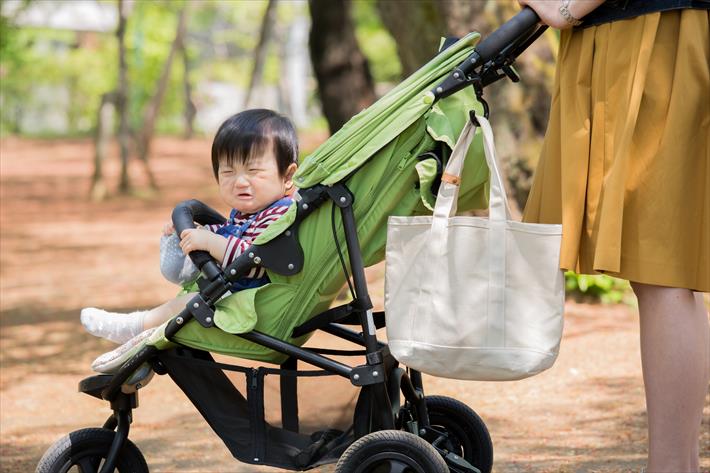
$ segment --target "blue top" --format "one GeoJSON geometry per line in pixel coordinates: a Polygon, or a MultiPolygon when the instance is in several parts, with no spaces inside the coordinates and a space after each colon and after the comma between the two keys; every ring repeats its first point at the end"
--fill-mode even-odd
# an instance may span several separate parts
{"type": "Polygon", "coordinates": [[[654,12],[691,8],[700,9],[710,9],[710,0],[607,0],[602,4],[583,18],[583,23],[575,29],[588,27],[619,20],[631,18],[654,12]]]}

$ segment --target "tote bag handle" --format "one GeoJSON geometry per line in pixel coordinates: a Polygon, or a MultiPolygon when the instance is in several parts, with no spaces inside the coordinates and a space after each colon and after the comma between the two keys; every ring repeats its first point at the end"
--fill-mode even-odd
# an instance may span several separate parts
{"type": "MultiPolygon", "coordinates": [[[[432,243],[437,242],[444,243],[446,238],[448,219],[456,215],[461,176],[466,155],[475,135],[476,128],[469,119],[464,127],[458,139],[445,169],[437,196],[433,214],[431,233],[432,243]]],[[[512,218],[502,178],[497,163],[497,158],[492,130],[488,121],[483,117],[477,117],[483,135],[484,153],[490,172],[489,197],[489,221],[504,223],[512,218]]]]}

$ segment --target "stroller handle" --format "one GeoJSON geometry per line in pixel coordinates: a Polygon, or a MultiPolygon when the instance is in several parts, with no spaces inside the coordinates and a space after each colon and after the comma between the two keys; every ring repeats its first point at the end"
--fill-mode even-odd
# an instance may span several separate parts
{"type": "Polygon", "coordinates": [[[536,12],[529,7],[525,7],[517,14],[494,31],[476,46],[470,56],[461,63],[437,86],[429,92],[435,101],[446,97],[470,85],[474,85],[478,93],[483,87],[507,75],[516,83],[517,77],[511,67],[516,57],[543,33],[547,27],[537,25],[540,19],[536,12]],[[475,70],[480,67],[479,71],[475,70]]]}
{"type": "MultiPolygon", "coordinates": [[[[213,209],[200,201],[193,199],[182,202],[175,207],[172,213],[172,219],[178,238],[185,229],[195,229],[195,222],[202,224],[220,224],[225,222],[226,220],[223,216],[213,209]]],[[[204,273],[210,279],[221,271],[208,251],[194,251],[189,253],[189,256],[198,269],[204,273]]]]}
{"type": "Polygon", "coordinates": [[[491,59],[501,52],[504,48],[528,31],[538,23],[540,19],[536,12],[531,8],[526,6],[517,14],[507,21],[478,44],[475,48],[480,58],[479,64],[484,63],[491,59]]]}

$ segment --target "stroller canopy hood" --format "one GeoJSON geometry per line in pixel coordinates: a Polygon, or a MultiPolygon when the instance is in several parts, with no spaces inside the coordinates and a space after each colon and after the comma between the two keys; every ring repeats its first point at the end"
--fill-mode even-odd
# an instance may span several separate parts
{"type": "MultiPolygon", "coordinates": [[[[449,149],[453,148],[470,110],[480,111],[481,107],[470,88],[436,102],[430,90],[440,83],[448,74],[471,54],[480,37],[479,33],[471,32],[438,54],[399,85],[354,117],[311,154],[304,159],[294,177],[295,186],[302,189],[320,184],[331,186],[348,177],[389,144],[422,119],[426,123],[419,133],[427,133],[433,140],[446,143],[449,149]]],[[[265,244],[291,226],[296,217],[295,202],[289,211],[257,237],[254,244],[265,244]]],[[[425,186],[433,182],[437,167],[429,160],[416,166],[419,178],[425,186]]],[[[464,199],[459,201],[459,208],[465,210],[478,207],[481,201],[476,197],[464,198],[467,191],[463,190],[464,199]]],[[[434,196],[422,192],[423,203],[429,210],[433,209],[434,196]]],[[[468,186],[469,190],[478,184],[476,177],[468,186]]],[[[480,150],[480,144],[475,144],[469,154],[475,154],[474,148],[480,150]]]]}
{"type": "Polygon", "coordinates": [[[478,33],[470,33],[443,51],[375,103],[354,117],[315,151],[305,159],[294,177],[295,184],[300,188],[310,187],[317,184],[332,185],[337,183],[357,169],[373,155],[433,107],[433,95],[428,92],[433,88],[471,53],[480,36],[478,33]]]}

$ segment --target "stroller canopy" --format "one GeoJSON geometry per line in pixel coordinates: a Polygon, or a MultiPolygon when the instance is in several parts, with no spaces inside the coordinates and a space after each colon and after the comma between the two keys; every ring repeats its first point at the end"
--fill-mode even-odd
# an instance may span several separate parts
{"type": "Polygon", "coordinates": [[[478,33],[471,33],[440,53],[425,65],[375,103],[351,119],[336,133],[306,159],[294,178],[296,185],[301,188],[310,187],[317,184],[331,185],[337,183],[356,169],[423,115],[432,108],[433,98],[428,92],[447,74],[471,53],[479,37],[478,33]]]}

